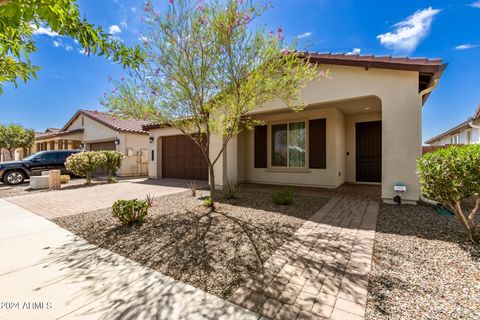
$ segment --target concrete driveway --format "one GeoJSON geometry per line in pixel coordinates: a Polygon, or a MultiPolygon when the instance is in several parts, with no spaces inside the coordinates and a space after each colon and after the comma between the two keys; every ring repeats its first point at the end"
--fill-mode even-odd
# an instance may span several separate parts
{"type": "MultiPolygon", "coordinates": [[[[114,184],[104,184],[88,186],[79,186],[75,188],[64,190],[37,193],[6,198],[6,200],[32,212],[49,219],[69,215],[101,209],[110,207],[116,200],[139,199],[144,199],[149,194],[155,197],[182,192],[188,190],[187,183],[190,181],[173,179],[154,180],[143,178],[122,180],[114,184]]],[[[197,181],[197,186],[207,186],[207,181],[197,181]]]]}

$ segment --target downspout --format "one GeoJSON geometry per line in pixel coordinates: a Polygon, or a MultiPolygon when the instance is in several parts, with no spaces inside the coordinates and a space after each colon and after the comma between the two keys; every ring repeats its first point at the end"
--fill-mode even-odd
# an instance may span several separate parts
{"type": "Polygon", "coordinates": [[[473,128],[480,129],[480,126],[476,125],[473,124],[473,122],[472,120],[469,124],[470,127],[473,128]]]}
{"type": "MultiPolygon", "coordinates": [[[[429,87],[423,90],[419,93],[420,98],[422,102],[422,108],[423,106],[423,97],[427,94],[431,93],[438,85],[439,81],[439,79],[435,79],[433,82],[433,84],[429,87]]],[[[439,207],[443,206],[438,202],[430,199],[425,198],[421,192],[420,193],[419,200],[424,203],[438,207],[439,207]]]]}

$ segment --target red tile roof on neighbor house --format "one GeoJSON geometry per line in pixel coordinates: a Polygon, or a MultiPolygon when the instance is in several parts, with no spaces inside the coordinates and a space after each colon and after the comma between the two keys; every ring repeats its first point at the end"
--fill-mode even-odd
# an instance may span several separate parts
{"type": "Polygon", "coordinates": [[[57,132],[48,131],[50,130],[48,129],[44,132],[36,132],[35,135],[35,139],[38,140],[46,139],[54,137],[62,136],[75,133],[82,132],[85,130],[81,129],[75,129],[73,130],[61,131],[59,128],[57,132]]]}
{"type": "Polygon", "coordinates": [[[134,133],[147,134],[147,131],[143,130],[142,126],[149,124],[149,121],[130,119],[124,119],[110,113],[92,110],[81,110],[76,113],[66,125],[62,129],[62,131],[66,130],[73,122],[79,115],[83,115],[108,127],[116,131],[134,133]]]}
{"type": "Polygon", "coordinates": [[[433,143],[438,140],[452,134],[454,134],[460,131],[469,127],[471,122],[475,121],[480,119],[480,105],[478,105],[477,108],[472,117],[470,117],[465,121],[446,131],[426,141],[425,144],[429,144],[433,143]]]}

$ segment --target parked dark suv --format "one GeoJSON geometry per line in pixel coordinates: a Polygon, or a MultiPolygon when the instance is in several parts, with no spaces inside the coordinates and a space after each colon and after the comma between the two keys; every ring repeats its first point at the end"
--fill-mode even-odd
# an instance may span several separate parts
{"type": "Polygon", "coordinates": [[[6,184],[13,185],[21,184],[26,179],[33,175],[41,175],[41,171],[56,170],[60,170],[64,173],[67,173],[64,163],[69,156],[80,151],[76,150],[60,150],[56,151],[45,151],[36,153],[27,157],[20,161],[12,161],[0,163],[0,181],[2,181],[6,184]]]}

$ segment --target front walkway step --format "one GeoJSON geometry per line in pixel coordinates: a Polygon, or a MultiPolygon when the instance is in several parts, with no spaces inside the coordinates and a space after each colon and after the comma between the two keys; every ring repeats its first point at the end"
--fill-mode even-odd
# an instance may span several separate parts
{"type": "Polygon", "coordinates": [[[378,202],[355,197],[334,197],[317,213],[302,225],[293,236],[291,240],[278,249],[275,253],[264,265],[264,271],[248,281],[245,286],[238,289],[231,298],[232,302],[258,313],[268,319],[310,319],[357,320],[364,319],[367,299],[368,277],[371,266],[377,216],[379,207],[378,202]]]}
{"type": "Polygon", "coordinates": [[[180,282],[109,251],[95,246],[59,227],[53,223],[26,210],[0,199],[0,250],[1,254],[0,275],[0,303],[5,303],[0,310],[0,319],[192,319],[258,319],[259,315],[216,297],[194,287],[180,282]]]}

